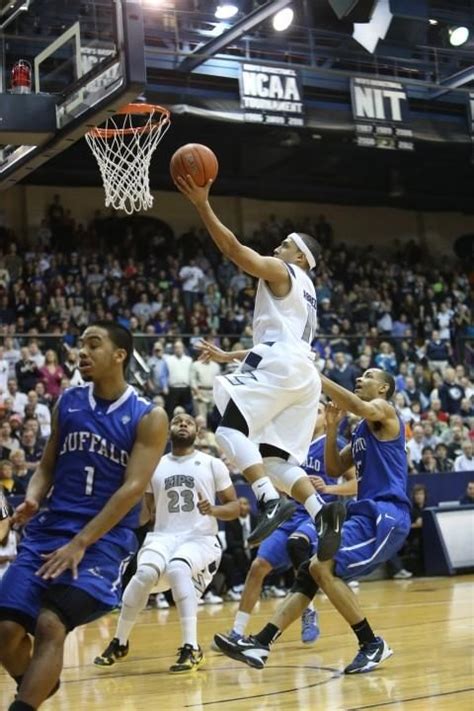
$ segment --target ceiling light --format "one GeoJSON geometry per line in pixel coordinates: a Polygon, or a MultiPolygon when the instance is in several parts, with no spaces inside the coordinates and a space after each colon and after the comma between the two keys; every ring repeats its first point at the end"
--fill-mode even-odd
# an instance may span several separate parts
{"type": "Polygon", "coordinates": [[[233,3],[222,3],[217,6],[215,13],[215,17],[220,20],[225,20],[229,19],[233,17],[238,13],[238,7],[233,3]]]}
{"type": "Polygon", "coordinates": [[[469,37],[469,29],[463,26],[454,27],[449,30],[449,39],[451,45],[457,47],[462,45],[466,43],[469,37]]]}
{"type": "Polygon", "coordinates": [[[429,19],[429,24],[433,26],[438,25],[438,20],[434,19],[429,19]]]}
{"type": "Polygon", "coordinates": [[[284,8],[275,14],[273,18],[273,28],[279,32],[284,31],[290,26],[292,22],[294,17],[294,13],[293,9],[289,8],[284,8]]]}

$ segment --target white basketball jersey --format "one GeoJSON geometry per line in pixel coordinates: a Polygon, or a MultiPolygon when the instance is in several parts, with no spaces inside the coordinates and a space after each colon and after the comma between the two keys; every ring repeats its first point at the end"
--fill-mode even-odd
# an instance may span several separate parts
{"type": "Polygon", "coordinates": [[[215,517],[200,514],[198,507],[198,495],[214,504],[217,492],[232,486],[228,469],[220,459],[199,451],[194,451],[191,455],[176,457],[170,453],[163,456],[152,477],[148,491],[154,495],[156,513],[154,531],[162,533],[194,532],[198,535],[217,535],[218,525],[215,517]]]}
{"type": "Polygon", "coordinates": [[[284,297],[278,297],[273,294],[264,280],[259,280],[256,298],[253,321],[253,335],[254,345],[266,342],[285,342],[306,351],[310,351],[310,346],[316,334],[317,324],[317,306],[315,288],[308,274],[298,266],[291,264],[287,264],[291,280],[291,287],[289,293],[284,297]]]}

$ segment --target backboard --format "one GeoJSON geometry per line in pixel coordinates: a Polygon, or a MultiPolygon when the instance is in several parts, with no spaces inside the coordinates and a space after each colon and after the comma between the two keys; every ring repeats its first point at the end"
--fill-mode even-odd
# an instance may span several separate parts
{"type": "Polygon", "coordinates": [[[142,9],[140,0],[26,0],[0,0],[0,189],[8,188],[41,164],[76,141],[90,128],[101,123],[106,117],[134,99],[143,91],[146,81],[142,9]],[[31,64],[31,95],[12,93],[11,74],[15,63],[22,58],[31,64]]]}

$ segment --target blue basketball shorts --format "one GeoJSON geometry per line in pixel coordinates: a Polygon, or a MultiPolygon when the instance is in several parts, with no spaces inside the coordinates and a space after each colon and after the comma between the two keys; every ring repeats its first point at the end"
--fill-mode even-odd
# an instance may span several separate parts
{"type": "Polygon", "coordinates": [[[127,552],[120,546],[100,540],[88,548],[78,567],[78,578],[74,580],[70,569],[54,580],[44,580],[35,574],[44,562],[41,554],[51,552],[68,543],[71,539],[45,535],[38,539],[27,538],[20,545],[18,556],[8,569],[0,582],[0,614],[3,619],[9,619],[6,610],[16,611],[19,617],[28,620],[28,631],[32,631],[42,605],[42,600],[49,588],[58,586],[81,590],[97,601],[97,614],[90,618],[98,617],[117,606],[120,600],[122,575],[134,551],[127,552]]]}
{"type": "Polygon", "coordinates": [[[293,535],[305,536],[312,546],[311,555],[316,552],[317,546],[317,536],[315,526],[308,514],[297,511],[291,518],[280,526],[267,538],[262,542],[258,549],[257,556],[264,559],[271,565],[273,569],[284,571],[291,567],[291,561],[288,554],[287,547],[288,538],[293,535]]]}
{"type": "Polygon", "coordinates": [[[342,536],[341,545],[334,558],[336,575],[346,580],[366,575],[372,571],[380,564],[387,561],[399,552],[410,530],[411,524],[410,514],[406,507],[383,501],[362,500],[348,504],[347,517],[342,529],[342,536]]]}

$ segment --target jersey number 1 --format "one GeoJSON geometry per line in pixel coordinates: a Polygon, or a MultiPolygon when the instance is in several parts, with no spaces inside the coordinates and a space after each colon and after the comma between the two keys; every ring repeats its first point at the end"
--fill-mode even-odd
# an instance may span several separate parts
{"type": "Polygon", "coordinates": [[[92,495],[93,491],[93,487],[95,472],[95,468],[90,466],[85,467],[86,478],[85,495],[92,495]]]}

